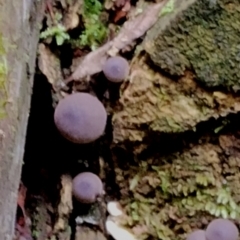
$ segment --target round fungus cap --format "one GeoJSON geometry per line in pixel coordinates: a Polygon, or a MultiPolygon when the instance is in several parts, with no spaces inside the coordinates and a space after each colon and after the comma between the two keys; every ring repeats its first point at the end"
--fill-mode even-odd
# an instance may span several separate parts
{"type": "Polygon", "coordinates": [[[106,77],[109,81],[116,82],[121,82],[128,76],[129,72],[129,65],[126,59],[122,58],[124,57],[114,56],[116,57],[112,57],[108,58],[103,68],[103,72],[106,77]]]}
{"type": "Polygon", "coordinates": [[[194,231],[187,236],[187,240],[206,240],[206,238],[205,231],[203,230],[196,230],[194,231]]]}
{"type": "Polygon", "coordinates": [[[209,240],[237,240],[238,238],[238,230],[236,226],[232,221],[225,219],[215,219],[209,224],[206,230],[206,239],[209,240]]]}
{"type": "Polygon", "coordinates": [[[94,141],[100,137],[103,133],[105,129],[107,118],[107,114],[105,109],[102,103],[95,97],[87,93],[75,93],[66,97],[59,102],[55,110],[54,117],[55,124],[57,128],[64,137],[70,141],[77,143],[89,143],[94,141]]]}
{"type": "Polygon", "coordinates": [[[94,203],[97,199],[97,197],[102,195],[103,193],[103,186],[102,182],[98,176],[93,173],[89,172],[85,172],[78,174],[73,180],[73,195],[79,202],[84,203],[94,203]]]}

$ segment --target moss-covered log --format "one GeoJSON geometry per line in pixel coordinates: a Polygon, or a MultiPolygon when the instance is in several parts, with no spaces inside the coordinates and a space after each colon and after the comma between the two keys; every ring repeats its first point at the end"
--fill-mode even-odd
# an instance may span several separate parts
{"type": "MultiPolygon", "coordinates": [[[[154,63],[162,69],[171,74],[177,76],[183,75],[186,70],[190,69],[195,72],[196,79],[208,86],[221,86],[227,88],[231,88],[238,90],[240,86],[239,82],[240,72],[240,50],[239,46],[240,38],[239,32],[240,16],[240,3],[238,0],[232,1],[223,0],[219,1],[202,0],[197,1],[181,14],[176,16],[169,27],[160,34],[162,22],[161,19],[149,33],[151,44],[146,49],[154,63]]],[[[172,15],[176,10],[173,9],[172,15]]]]}

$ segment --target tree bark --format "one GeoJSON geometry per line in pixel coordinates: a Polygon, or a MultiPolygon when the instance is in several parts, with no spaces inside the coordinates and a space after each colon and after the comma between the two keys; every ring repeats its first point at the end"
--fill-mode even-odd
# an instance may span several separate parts
{"type": "Polygon", "coordinates": [[[37,46],[42,17],[44,12],[44,8],[43,1],[39,0],[21,0],[17,1],[13,0],[0,0],[0,92],[0,182],[0,239],[5,240],[10,240],[13,238],[17,200],[17,195],[21,172],[26,130],[29,112],[30,103],[34,72],[37,46]]]}

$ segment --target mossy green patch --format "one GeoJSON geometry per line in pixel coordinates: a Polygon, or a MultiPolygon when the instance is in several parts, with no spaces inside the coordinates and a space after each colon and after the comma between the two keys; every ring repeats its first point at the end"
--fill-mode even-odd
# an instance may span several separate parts
{"type": "Polygon", "coordinates": [[[0,35],[0,98],[1,96],[0,105],[0,120],[6,116],[6,109],[5,109],[8,97],[7,90],[7,84],[6,86],[7,80],[8,68],[6,56],[7,51],[6,48],[6,44],[2,35],[0,35]]]}
{"type": "MultiPolygon", "coordinates": [[[[222,86],[238,90],[240,87],[240,28],[240,2],[236,0],[229,1],[225,0],[218,0],[214,1],[206,0],[198,0],[178,16],[171,22],[171,26],[167,27],[166,30],[158,34],[157,38],[152,40],[153,44],[147,49],[153,62],[161,68],[173,75],[183,75],[186,70],[190,69],[194,71],[198,80],[203,82],[208,86],[222,86]]],[[[162,25],[161,17],[157,24],[162,25]]]]}
{"type": "Polygon", "coordinates": [[[188,149],[165,156],[160,157],[157,152],[149,154],[145,159],[135,156],[139,166],[129,164],[123,170],[120,166],[116,167],[117,182],[120,186],[121,198],[121,203],[130,218],[124,220],[122,224],[132,229],[135,234],[141,239],[159,239],[163,240],[178,239],[186,239],[186,235],[195,229],[200,228],[204,229],[211,219],[218,217],[236,220],[240,217],[239,194],[235,189],[239,188],[240,177],[238,173],[240,164],[236,161],[232,163],[237,165],[232,169],[225,169],[229,163],[229,159],[234,158],[236,152],[231,152],[230,156],[226,157],[226,153],[235,146],[238,139],[231,136],[221,136],[228,147],[224,146],[221,147],[217,144],[208,143],[193,145],[188,149]],[[235,182],[227,178],[226,179],[225,174],[234,178],[235,182]]]}
{"type": "Polygon", "coordinates": [[[82,15],[85,29],[83,31],[80,36],[79,40],[70,40],[74,47],[75,46],[87,46],[94,50],[100,45],[101,45],[106,38],[107,34],[107,28],[103,22],[101,18],[102,10],[103,10],[103,6],[101,2],[97,0],[84,0],[83,4],[83,8],[82,15]]]}

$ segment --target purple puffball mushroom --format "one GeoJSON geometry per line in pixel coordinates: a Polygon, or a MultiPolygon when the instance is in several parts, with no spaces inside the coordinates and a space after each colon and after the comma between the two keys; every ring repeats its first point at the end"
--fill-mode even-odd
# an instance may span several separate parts
{"type": "Polygon", "coordinates": [[[126,59],[122,58],[124,57],[114,56],[116,57],[112,57],[108,58],[104,66],[103,67],[103,72],[106,77],[109,81],[117,83],[121,82],[128,76],[129,72],[129,65],[126,59]]]}
{"type": "Polygon", "coordinates": [[[73,195],[79,202],[84,203],[88,203],[88,204],[96,202],[98,196],[104,195],[103,194],[103,186],[102,182],[98,176],[90,172],[85,172],[78,174],[73,180],[73,188],[72,186],[73,191],[73,195]]]}
{"type": "Polygon", "coordinates": [[[66,97],[59,102],[55,110],[54,117],[54,121],[57,128],[62,135],[67,139],[72,142],[81,144],[85,143],[89,143],[94,141],[100,137],[103,133],[105,129],[107,118],[107,114],[105,109],[102,103],[95,97],[87,93],[75,93],[66,97]]]}
{"type": "Polygon", "coordinates": [[[196,230],[194,231],[187,236],[187,240],[206,240],[206,238],[205,231],[203,230],[196,230]]]}
{"type": "Polygon", "coordinates": [[[237,240],[238,238],[239,233],[237,228],[235,224],[231,221],[226,219],[216,219],[212,221],[211,221],[206,230],[206,239],[209,240],[237,240]]]}

